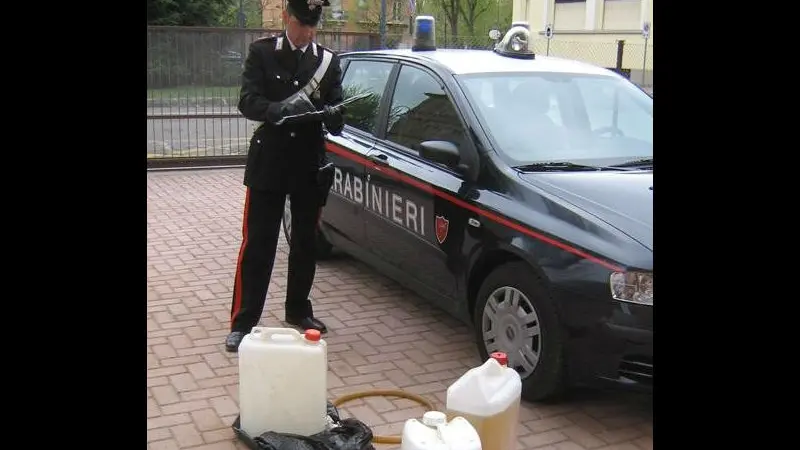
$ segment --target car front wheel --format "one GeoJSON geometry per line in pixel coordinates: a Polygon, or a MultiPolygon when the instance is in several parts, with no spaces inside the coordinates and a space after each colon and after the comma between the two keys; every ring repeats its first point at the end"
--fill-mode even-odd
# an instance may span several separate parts
{"type": "Polygon", "coordinates": [[[525,263],[513,262],[496,268],[484,281],[478,293],[474,315],[474,320],[479,352],[484,362],[492,352],[505,352],[508,357],[508,366],[517,370],[522,380],[524,398],[531,401],[553,400],[562,391],[563,373],[562,343],[558,320],[552,300],[544,284],[525,263]]]}
{"type": "MultiPolygon", "coordinates": [[[[287,196],[285,200],[284,210],[282,223],[283,225],[283,230],[285,238],[288,244],[291,245],[292,218],[290,198],[287,196]]],[[[327,240],[322,233],[318,231],[316,234],[316,244],[315,246],[317,259],[324,259],[330,256],[332,252],[332,245],[327,240]]]]}

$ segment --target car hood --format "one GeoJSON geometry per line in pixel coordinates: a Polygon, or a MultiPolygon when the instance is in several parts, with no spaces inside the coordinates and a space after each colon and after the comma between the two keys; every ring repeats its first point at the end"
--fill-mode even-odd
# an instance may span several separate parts
{"type": "Polygon", "coordinates": [[[527,183],[558,197],[576,206],[621,231],[651,251],[653,247],[653,171],[610,172],[591,172],[523,173],[519,176],[527,183]]]}

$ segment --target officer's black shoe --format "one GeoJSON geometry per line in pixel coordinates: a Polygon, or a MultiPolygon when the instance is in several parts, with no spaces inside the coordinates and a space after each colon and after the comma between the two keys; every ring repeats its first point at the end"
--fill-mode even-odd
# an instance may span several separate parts
{"type": "Polygon", "coordinates": [[[227,336],[225,341],[226,351],[231,352],[238,352],[238,348],[240,344],[246,333],[241,331],[234,331],[227,336]]]}
{"type": "Polygon", "coordinates": [[[310,329],[314,329],[320,331],[321,335],[327,333],[327,328],[324,323],[317,319],[311,316],[309,316],[298,320],[287,316],[285,322],[289,324],[300,328],[304,330],[310,329]]]}

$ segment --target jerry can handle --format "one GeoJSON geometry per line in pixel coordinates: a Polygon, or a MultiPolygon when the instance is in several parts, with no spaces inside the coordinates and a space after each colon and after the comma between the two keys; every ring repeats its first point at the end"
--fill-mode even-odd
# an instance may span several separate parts
{"type": "Polygon", "coordinates": [[[287,343],[296,342],[300,340],[302,336],[296,329],[287,329],[268,327],[253,327],[251,333],[253,337],[262,340],[269,340],[278,343],[287,343]]]}

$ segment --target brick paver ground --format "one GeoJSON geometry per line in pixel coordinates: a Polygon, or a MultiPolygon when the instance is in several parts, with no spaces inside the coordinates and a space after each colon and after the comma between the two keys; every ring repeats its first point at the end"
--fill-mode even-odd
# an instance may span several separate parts
{"type": "MultiPolygon", "coordinates": [[[[229,306],[237,253],[240,246],[243,192],[241,169],[148,172],[147,414],[148,448],[154,450],[188,449],[219,450],[246,449],[234,436],[230,427],[237,414],[237,357],[225,352],[223,343],[229,321],[229,306]]],[[[446,386],[469,368],[480,363],[468,328],[364,265],[345,256],[320,263],[313,292],[319,317],[329,325],[329,389],[331,397],[370,388],[399,388],[427,396],[441,408],[446,386]]],[[[520,420],[520,449],[652,449],[652,404],[649,398],[615,392],[586,391],[576,394],[574,399],[558,405],[524,404],[520,420]]],[[[421,416],[422,410],[407,401],[378,398],[354,402],[342,408],[343,416],[353,416],[369,424],[376,434],[397,434],[407,418],[421,416]]],[[[262,320],[263,325],[282,326],[288,250],[282,238],[269,291],[268,305],[262,320]]],[[[377,445],[377,449],[391,449],[397,446],[377,445]]]]}

